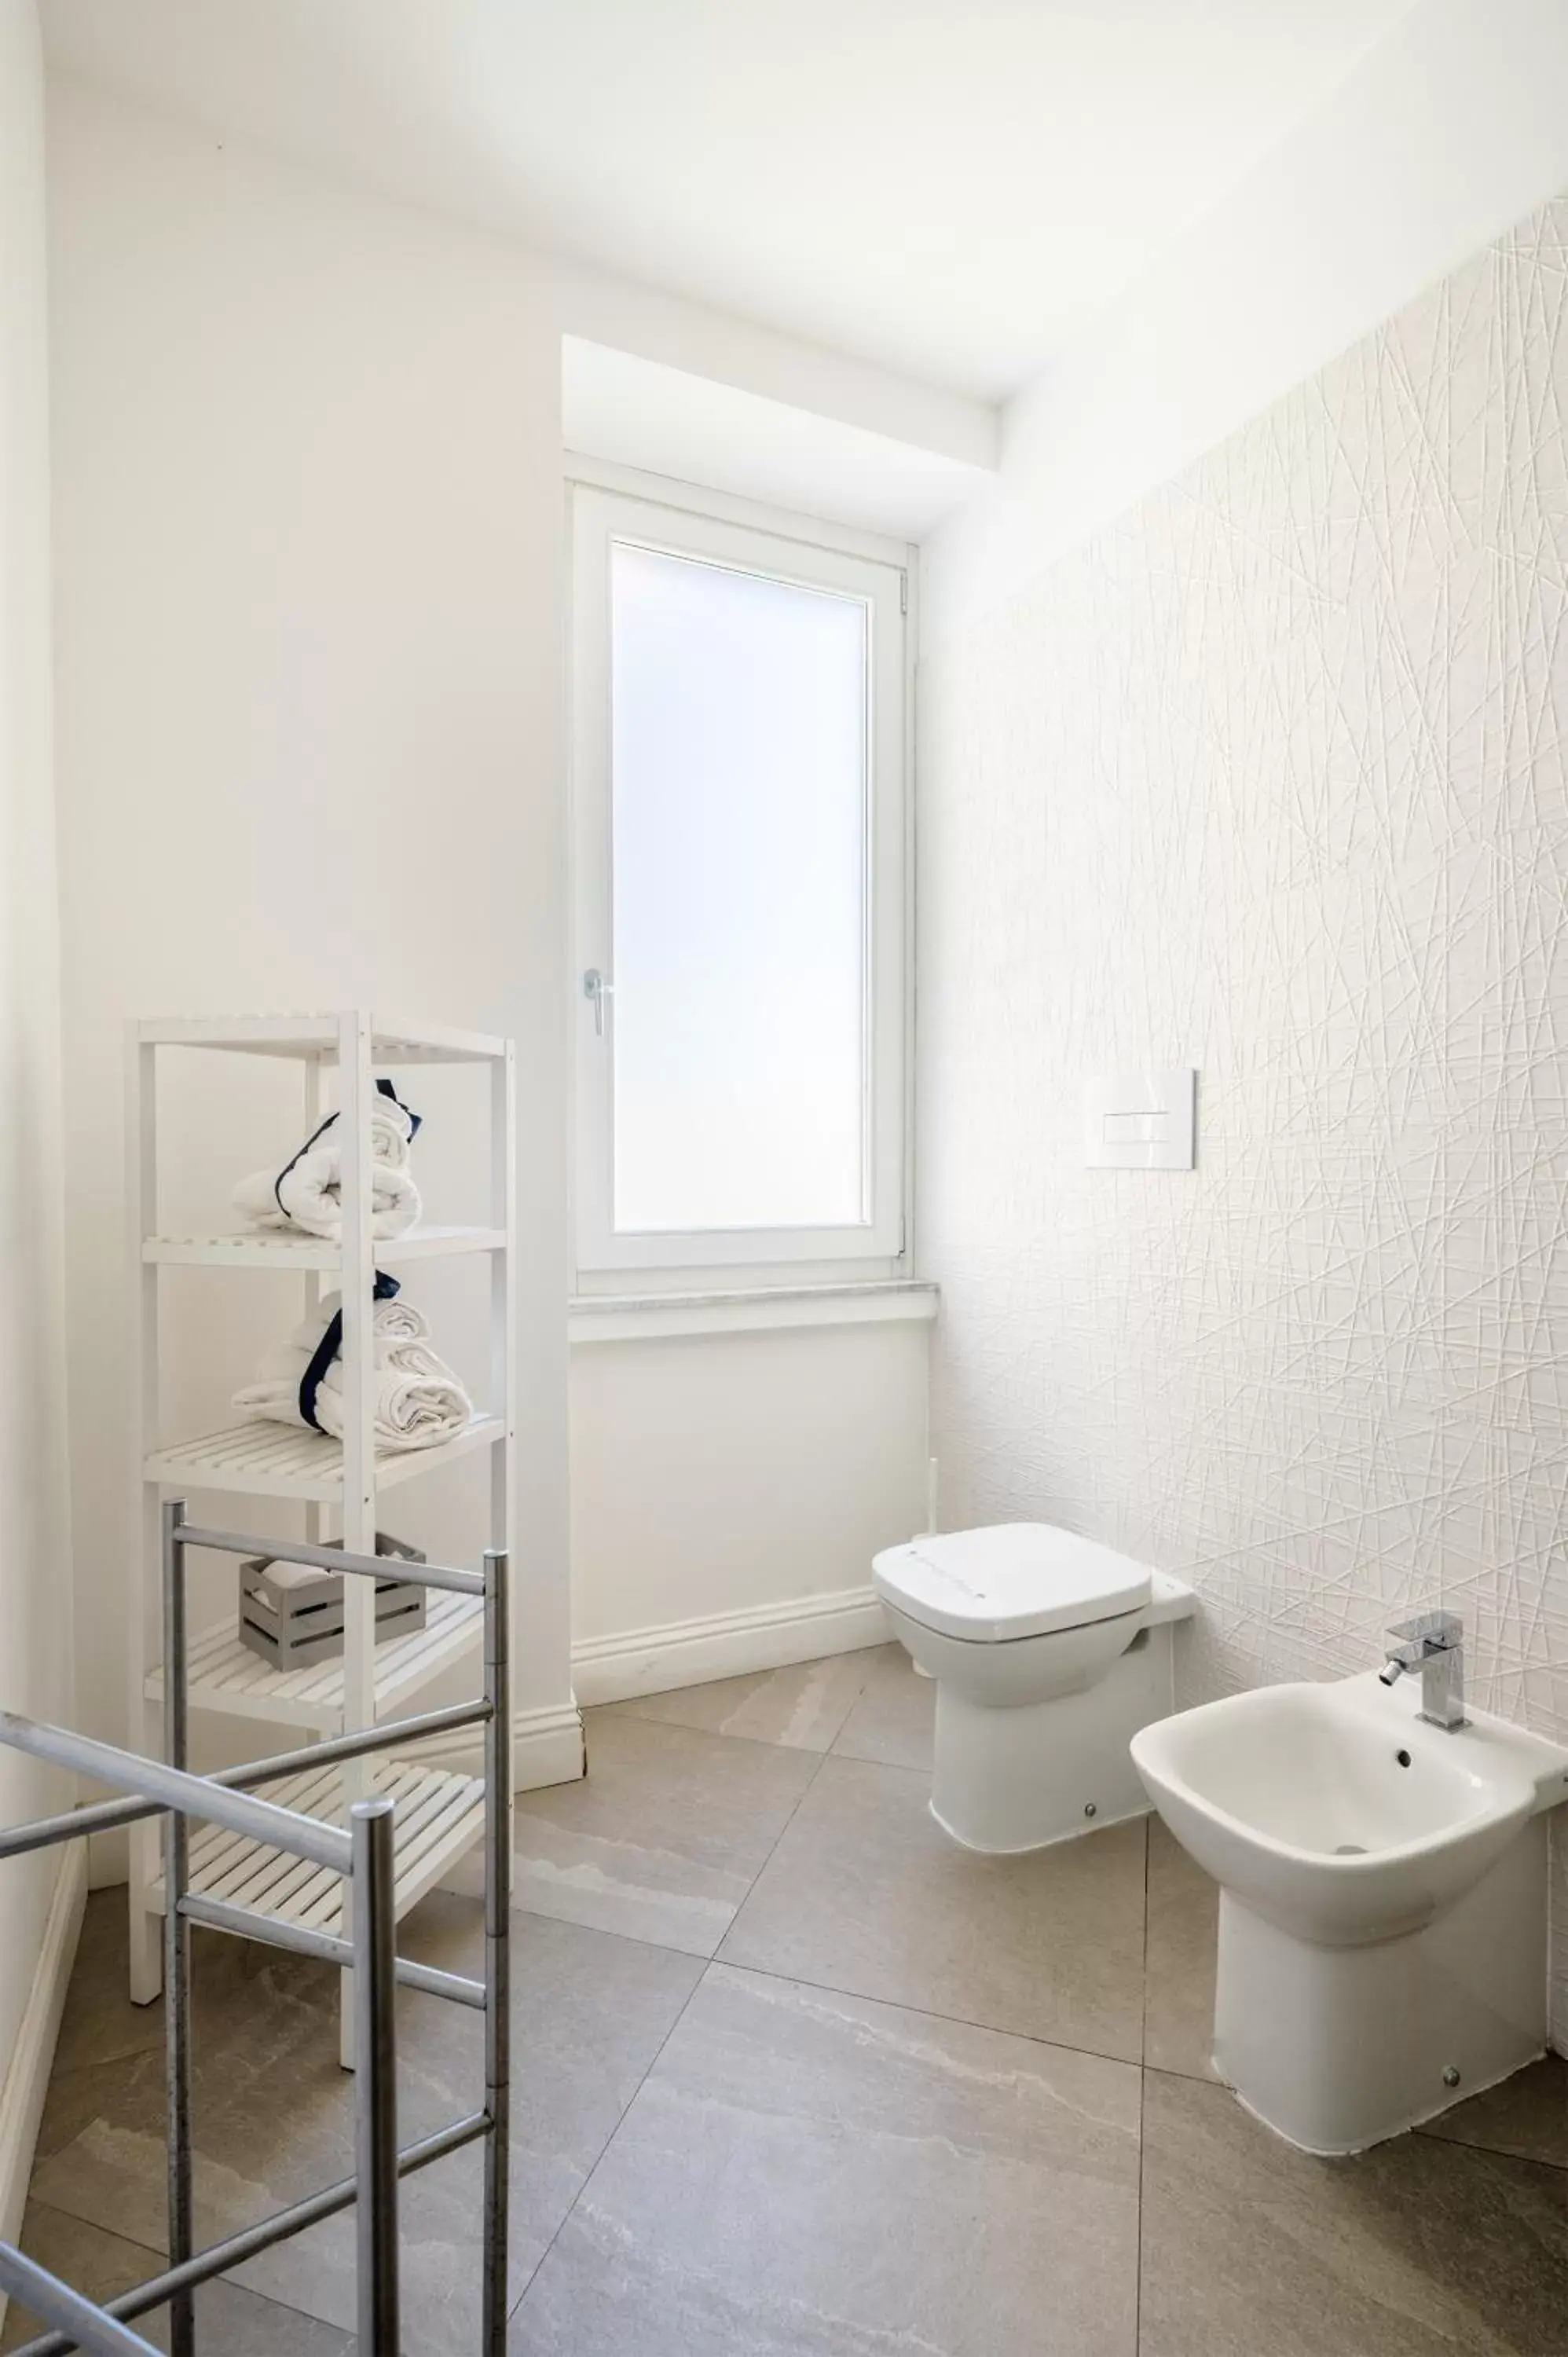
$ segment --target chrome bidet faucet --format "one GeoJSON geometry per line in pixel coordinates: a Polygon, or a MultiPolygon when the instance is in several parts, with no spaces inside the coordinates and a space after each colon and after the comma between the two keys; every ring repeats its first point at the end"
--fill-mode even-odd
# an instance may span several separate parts
{"type": "Polygon", "coordinates": [[[1392,1627],[1388,1633],[1402,1641],[1391,1650],[1379,1676],[1391,1688],[1406,1673],[1419,1668],[1423,1680],[1422,1720],[1451,1732],[1468,1725],[1464,1707],[1463,1622],[1456,1614],[1435,1609],[1392,1627]]]}

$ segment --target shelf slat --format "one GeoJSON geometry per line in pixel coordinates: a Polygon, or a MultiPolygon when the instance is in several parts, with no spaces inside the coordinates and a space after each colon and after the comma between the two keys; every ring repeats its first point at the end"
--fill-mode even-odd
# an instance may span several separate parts
{"type": "MultiPolygon", "coordinates": [[[[145,1239],[141,1254],[145,1264],[188,1266],[252,1267],[283,1270],[341,1273],[342,1254],[340,1244],[301,1233],[253,1230],[242,1232],[186,1236],[157,1236],[145,1239]]],[[[434,1225],[418,1227],[401,1238],[376,1241],[373,1253],[378,1265],[405,1264],[429,1259],[505,1251],[507,1241],[505,1229],[479,1226],[434,1225]]]]}
{"type": "MultiPolygon", "coordinates": [[[[390,1760],[375,1763],[371,1779],[375,1790],[396,1801],[394,1902],[401,1918],[483,1834],[484,1781],[416,1762],[390,1760]]],[[[338,1937],[344,1929],[347,1880],[310,1863],[212,1826],[192,1827],[188,1884],[193,1892],[230,1900],[338,1937]]],[[[347,1824],[342,1768],[330,1767],[304,1772],[263,1788],[276,1803],[340,1826],[347,1824]]],[[[164,1885],[160,1875],[148,1893],[156,1911],[164,1910],[164,1885]]]]}
{"type": "MultiPolygon", "coordinates": [[[[293,1670],[278,1672],[243,1644],[231,1621],[196,1638],[189,1646],[188,1692],[192,1706],[312,1729],[338,1730],[343,1714],[344,1662],[338,1657],[293,1670]]],[[[482,1631],[483,1598],[431,1590],[426,1627],[375,1646],[375,1709],[381,1717],[476,1645],[482,1631]]],[[[147,1674],[145,1690],[148,1700],[163,1700],[162,1664],[147,1674]]]]}
{"type": "MultiPolygon", "coordinates": [[[[144,1480],[166,1486],[330,1503],[340,1502],[343,1487],[343,1451],[338,1440],[256,1418],[160,1448],[143,1458],[144,1480]]],[[[435,1447],[417,1450],[377,1449],[374,1467],[378,1491],[396,1485],[504,1439],[506,1428],[501,1417],[478,1414],[464,1432],[435,1447]]]]}
{"type": "MultiPolygon", "coordinates": [[[[186,1046],[282,1057],[314,1057],[330,1064],[337,1060],[339,1018],[334,1014],[279,1015],[252,1017],[148,1019],[138,1026],[138,1038],[143,1046],[186,1046]]],[[[376,1061],[422,1063],[503,1060],[508,1046],[503,1038],[371,1015],[371,1053],[376,1061]]]]}

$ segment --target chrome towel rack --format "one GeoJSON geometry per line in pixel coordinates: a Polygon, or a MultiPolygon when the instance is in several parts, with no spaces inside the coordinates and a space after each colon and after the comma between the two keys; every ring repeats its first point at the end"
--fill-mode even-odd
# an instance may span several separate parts
{"type": "Polygon", "coordinates": [[[0,1831],[0,1859],[163,1816],[168,2268],[100,2307],[0,2240],[0,2286],[49,2325],[17,2357],[59,2357],[77,2348],[99,2357],[152,2357],[152,2346],[130,2326],[151,2309],[169,2306],[171,2357],[195,2357],[193,2295],[197,2287],[346,2209],[355,2207],[357,2336],[361,2357],[399,2357],[398,2187],[401,2179],[480,2138],[485,2142],[481,2345],[485,2357],[505,2357],[510,2121],[510,1697],[509,1555],[489,1550],[482,1572],[410,1564],[411,1580],[484,1598],[484,1693],[478,1700],[368,1727],[290,1752],[199,1777],[188,1770],[187,1551],[194,1547],[242,1555],[263,1553],[374,1580],[386,1573],[381,1558],[190,1525],[182,1500],[163,1506],[164,1760],[159,1761],[0,1709],[0,1743],[91,1778],[125,1796],[0,1831]],[[193,1921],[353,1969],[355,2174],[199,2252],[194,2248],[190,1928],[193,1921]],[[474,1727],[481,1727],[485,1761],[484,1978],[477,1981],[396,1956],[394,1801],[381,1794],[350,1803],[346,1829],[256,1796],[254,1789],[302,1770],[474,1727]],[[483,2107],[405,2147],[397,2143],[395,1989],[401,1984],[485,2014],[483,2107]],[[349,1938],[341,1938],[188,1889],[190,1820],[197,1819],[345,1878],[350,1898],[349,1938]]]}

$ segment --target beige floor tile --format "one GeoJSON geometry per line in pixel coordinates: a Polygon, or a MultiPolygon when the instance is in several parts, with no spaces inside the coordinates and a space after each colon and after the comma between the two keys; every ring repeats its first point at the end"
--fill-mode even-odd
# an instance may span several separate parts
{"type": "MultiPolygon", "coordinates": [[[[162,2003],[142,2007],[132,2004],[128,1991],[127,1893],[123,1886],[89,1892],[56,2050],[55,2070],[61,2070],[160,2046],[164,2036],[162,2003]]],[[[220,1951],[234,1949],[235,1943],[192,1932],[193,1962],[205,1982],[209,1947],[220,1973],[228,1961],[220,1951]]]]}
{"type": "Polygon", "coordinates": [[[1010,2357],[1049,2349],[1071,2357],[1133,2357],[1139,2074],[1124,2065],[717,1966],[711,1971],[646,2083],[512,2321],[513,2357],[1010,2357]]]}
{"type": "Polygon", "coordinates": [[[725,1961],[1130,2061],[1139,2060],[1142,2035],[1144,1832],[1142,1820],[1021,1857],[989,1857],[963,1849],[930,1818],[924,1779],[916,1772],[830,1756],[746,1901],[721,1951],[725,1961]]]}
{"type": "MultiPolygon", "coordinates": [[[[220,2351],[223,2357],[352,2357],[353,2337],[327,2323],[222,2280],[199,2287],[193,2301],[198,2351],[220,2351]]],[[[163,2256],[34,2201],[27,2205],[21,2235],[22,2250],[74,2289],[102,2304],[162,2271],[163,2256]]],[[[0,2338],[0,2353],[16,2350],[44,2327],[14,2301],[0,2338]]],[[[132,2329],[160,2350],[168,2346],[166,2310],[154,2310],[134,2320],[132,2329]]]]}
{"type": "Polygon", "coordinates": [[[586,1780],[519,1795],[516,1813],[514,1902],[519,1908],[711,1957],[820,1764],[812,1753],[596,1713],[590,1730],[586,1780]]]}
{"type": "MultiPolygon", "coordinates": [[[[207,2007],[196,2029],[194,2106],[199,2234],[211,2240],[344,2173],[352,2164],[348,2085],[336,2065],[331,1970],[273,1953],[232,2004],[207,2007]]],[[[54,2074],[44,2110],[31,2187],[35,2198],[147,2248],[165,2249],[163,2054],[160,2048],[54,2074]]]]}
{"type": "MultiPolygon", "coordinates": [[[[514,1991],[518,2130],[512,2167],[514,2357],[1133,2357],[1139,2073],[1129,2066],[1145,2051],[1141,2357],[1568,2357],[1568,2064],[1549,2060],[1409,2136],[1348,2163],[1310,2161],[1254,2124],[1210,2077],[1216,1892],[1155,1819],[1017,1859],[980,1858],[944,1836],[927,1810],[931,1689],[894,1648],[592,1713],[589,1781],[521,1797],[514,1991]]],[[[101,2298],[156,2269],[163,2235],[162,2009],[128,2005],[123,1892],[91,1900],[41,2135],[26,2236],[44,2263],[101,2298]]],[[[351,2083],[336,2067],[336,1975],[274,1953],[197,1934],[199,2229],[204,2239],[248,2222],[352,2167],[351,2083]]],[[[200,2295],[202,2340],[231,2357],[347,2357],[352,2316],[352,2219],[342,2217],[200,2295]]],[[[480,2154],[469,2150],[404,2185],[406,2344],[424,2357],[465,2357],[478,2343],[480,2154]]],[[[400,2003],[402,2135],[425,2133],[478,2101],[481,2024],[474,2015],[405,1991],[400,2003]]],[[[459,1971],[480,1967],[481,1914],[474,1899],[437,1892],[403,1927],[403,1951],[459,1971]]],[[[33,2330],[17,2313],[0,2353],[33,2330]]]]}
{"type": "MultiPolygon", "coordinates": [[[[692,1991],[702,1966],[677,1953],[519,1912],[514,1915],[513,2023],[517,2127],[512,2156],[512,2292],[519,2294],[692,1991]]],[[[206,2241],[246,2224],[352,2170],[352,2082],[336,2064],[336,1975],[296,1960],[267,1958],[242,2002],[210,2014],[198,2032],[195,2109],[199,2234],[206,2241]]],[[[33,2178],[36,2198],[153,2249],[164,2247],[162,2054],[145,2053],[55,2077],[33,2178]]],[[[404,2182],[403,2305],[410,2345],[425,2357],[468,2357],[478,2335],[481,2155],[474,2148],[404,2182]]],[[[482,2098],[482,2020],[474,2013],[405,1991],[400,1998],[399,2137],[404,2142],[478,2107],[482,2098]]],[[[353,2323],[353,2220],[346,2214],[244,2266],[237,2281],[346,2329],[353,2323]]],[[[477,1969],[481,1921],[476,1902],[436,1893],[402,1928],[403,1952],[457,1969],[477,1969]]]]}
{"type": "MultiPolygon", "coordinates": [[[[162,2047],[164,2021],[161,2000],[144,2007],[132,2004],[128,1985],[128,1929],[126,1892],[123,1885],[90,1893],[56,2050],[54,2069],[61,2071],[162,2047]]],[[[209,2006],[225,2007],[265,1962],[262,1949],[198,1927],[192,1933],[193,1986],[199,2023],[209,2006]]]]}
{"type": "Polygon", "coordinates": [[[1251,2118],[1225,2088],[1150,2072],[1144,2078],[1141,2357],[1559,2357],[1568,2347],[1568,2208],[1562,2172],[1411,2134],[1349,2160],[1320,2161],[1297,2153],[1251,2118]]]}
{"type": "Polygon", "coordinates": [[[833,1742],[879,1657],[869,1650],[618,1702],[588,1714],[589,1726],[605,1717],[626,1717],[813,1751],[824,1751],[833,1742]]]}
{"type": "Polygon", "coordinates": [[[936,1682],[918,1675],[903,1646],[893,1643],[869,1657],[873,1664],[863,1691],[832,1749],[841,1756],[929,1771],[932,1763],[936,1691],[936,1682]]]}
{"type": "Polygon", "coordinates": [[[1148,1818],[1148,1917],[1145,1956],[1144,2061],[1150,2067],[1199,2078],[1215,2077],[1212,2057],[1219,1892],[1218,1888],[1175,1839],[1156,1814],[1148,1818]]]}
{"type": "Polygon", "coordinates": [[[1551,2054],[1496,2087],[1458,2104],[1422,2129],[1423,2134],[1568,2169],[1568,2061],[1551,2054]]]}

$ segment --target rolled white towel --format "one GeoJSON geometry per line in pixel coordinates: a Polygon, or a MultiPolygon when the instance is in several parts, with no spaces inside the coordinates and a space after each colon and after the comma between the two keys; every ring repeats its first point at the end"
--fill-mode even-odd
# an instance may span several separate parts
{"type": "MultiPolygon", "coordinates": [[[[401,1295],[387,1299],[376,1300],[372,1306],[372,1327],[379,1342],[424,1341],[430,1340],[431,1329],[426,1315],[401,1295]]],[[[320,1296],[317,1314],[295,1331],[295,1340],[307,1340],[311,1348],[327,1324],[341,1308],[341,1292],[335,1288],[320,1296]]]]}
{"type": "MultiPolygon", "coordinates": [[[[472,1405],[456,1378],[443,1382],[432,1377],[378,1370],[373,1378],[373,1439],[377,1448],[411,1451],[435,1446],[462,1433],[472,1419],[472,1405]]],[[[308,1428],[299,1408],[299,1382],[306,1362],[301,1358],[298,1373],[274,1380],[260,1379],[233,1394],[233,1405],[242,1415],[308,1428]]],[[[344,1426],[339,1363],[335,1361],[323,1377],[316,1396],[316,1412],[321,1430],[341,1439],[344,1426]]]]}
{"type": "MultiPolygon", "coordinates": [[[[231,1200],[252,1224],[285,1229],[295,1226],[334,1242],[341,1236],[341,1115],[335,1113],[323,1121],[296,1154],[278,1170],[253,1173],[235,1188],[231,1200]]],[[[384,1239],[403,1234],[417,1222],[421,1209],[419,1195],[409,1174],[410,1147],[420,1121],[391,1091],[391,1083],[380,1083],[372,1098],[368,1122],[372,1173],[372,1235],[384,1239]]]]}
{"type": "Polygon", "coordinates": [[[450,1379],[452,1372],[428,1344],[413,1341],[381,1340],[379,1337],[376,1346],[376,1364],[379,1369],[414,1376],[425,1375],[436,1380],[450,1379]]]}
{"type": "MultiPolygon", "coordinates": [[[[452,1371],[431,1345],[429,1319],[416,1307],[399,1298],[375,1302],[372,1321],[374,1363],[378,1369],[413,1375],[427,1375],[437,1381],[455,1381],[452,1371]]],[[[327,1321],[340,1309],[341,1295],[335,1290],[322,1296],[318,1315],[304,1320],[293,1329],[289,1344],[307,1355],[314,1351],[327,1321]]]]}
{"type": "MultiPolygon", "coordinates": [[[[428,1344],[428,1323],[420,1310],[393,1299],[375,1303],[373,1311],[374,1368],[372,1378],[374,1436],[376,1446],[404,1450],[434,1446],[465,1429],[473,1417],[472,1403],[457,1377],[428,1344]]],[[[295,1326],[285,1343],[263,1356],[254,1382],[233,1394],[233,1405],[242,1414],[311,1428],[300,1407],[300,1389],[316,1351],[340,1306],[339,1294],[325,1296],[317,1312],[295,1326]]],[[[342,1360],[336,1355],[322,1374],[315,1397],[315,1414],[320,1430],[342,1437],[342,1360]]]]}
{"type": "MultiPolygon", "coordinates": [[[[233,1189],[232,1204],[252,1225],[285,1231],[298,1229],[334,1243],[342,1241],[341,1157],[338,1148],[326,1142],[302,1154],[283,1172],[253,1172],[233,1189]]],[[[409,1232],[421,1218],[422,1204],[417,1187],[407,1170],[376,1160],[371,1167],[371,1238],[385,1241],[409,1232]]]]}
{"type": "MultiPolygon", "coordinates": [[[[400,1100],[379,1090],[374,1093],[369,1114],[369,1130],[372,1160],[392,1168],[408,1168],[410,1162],[410,1147],[418,1122],[400,1100]]],[[[324,1121],[306,1144],[336,1143],[340,1117],[336,1112],[324,1121]]]]}

